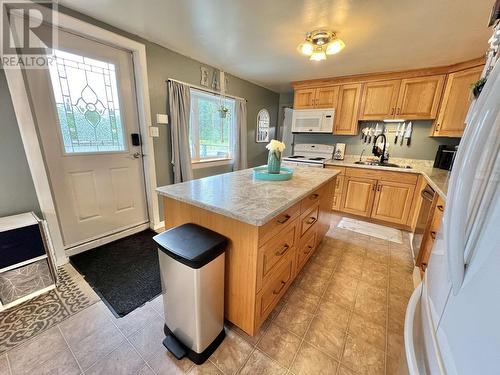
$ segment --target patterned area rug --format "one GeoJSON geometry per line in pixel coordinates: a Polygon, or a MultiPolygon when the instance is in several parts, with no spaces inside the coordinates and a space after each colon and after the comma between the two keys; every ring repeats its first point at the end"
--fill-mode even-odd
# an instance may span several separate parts
{"type": "Polygon", "coordinates": [[[39,334],[98,301],[100,299],[71,265],[67,264],[58,268],[59,282],[55,289],[34,298],[0,313],[0,354],[5,352],[39,334]]]}

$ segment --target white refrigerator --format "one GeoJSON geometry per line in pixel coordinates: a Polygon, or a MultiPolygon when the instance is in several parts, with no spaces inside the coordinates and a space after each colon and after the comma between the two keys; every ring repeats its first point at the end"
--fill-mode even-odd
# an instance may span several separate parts
{"type": "Polygon", "coordinates": [[[468,115],[466,128],[458,150],[451,176],[443,219],[424,278],[411,297],[406,314],[404,332],[405,355],[406,363],[400,368],[411,375],[424,374],[475,375],[500,374],[500,193],[499,189],[500,171],[500,61],[491,72],[481,94],[468,115]]]}

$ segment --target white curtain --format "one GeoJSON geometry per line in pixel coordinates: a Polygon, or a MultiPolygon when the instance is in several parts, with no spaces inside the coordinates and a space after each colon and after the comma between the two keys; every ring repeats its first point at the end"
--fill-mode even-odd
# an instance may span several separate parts
{"type": "Polygon", "coordinates": [[[172,150],[172,160],[174,175],[174,183],[177,183],[193,179],[193,174],[191,162],[191,157],[189,143],[190,98],[190,90],[189,86],[173,81],[168,81],[169,104],[171,124],[172,150]]]}
{"type": "Polygon", "coordinates": [[[236,120],[233,143],[234,144],[233,155],[233,170],[247,169],[247,117],[246,100],[236,100],[236,120]]]}

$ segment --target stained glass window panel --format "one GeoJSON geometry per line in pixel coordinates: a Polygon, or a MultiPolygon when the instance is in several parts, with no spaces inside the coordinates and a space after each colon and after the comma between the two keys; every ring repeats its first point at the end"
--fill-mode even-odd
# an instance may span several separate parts
{"type": "Polygon", "coordinates": [[[55,61],[50,67],[50,74],[64,150],[66,154],[77,153],[113,152],[125,151],[127,147],[124,137],[124,127],[120,113],[116,75],[114,64],[58,50],[55,50],[55,61]]]}

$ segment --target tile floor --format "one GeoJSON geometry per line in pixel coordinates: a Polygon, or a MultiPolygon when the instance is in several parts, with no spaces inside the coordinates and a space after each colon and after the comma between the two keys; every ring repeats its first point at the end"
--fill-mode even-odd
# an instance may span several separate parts
{"type": "Polygon", "coordinates": [[[210,359],[203,366],[195,366],[187,360],[176,361],[162,346],[163,333],[162,300],[157,298],[123,318],[116,319],[102,302],[98,302],[48,330],[26,343],[0,356],[0,374],[150,374],[309,374],[313,375],[328,374],[350,375],[355,374],[395,374],[402,351],[402,334],[405,308],[412,290],[411,270],[412,266],[408,237],[405,232],[403,244],[397,244],[335,227],[341,217],[335,217],[330,232],[277,307],[266,322],[257,336],[250,337],[228,323],[227,337],[210,359]]]}

